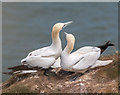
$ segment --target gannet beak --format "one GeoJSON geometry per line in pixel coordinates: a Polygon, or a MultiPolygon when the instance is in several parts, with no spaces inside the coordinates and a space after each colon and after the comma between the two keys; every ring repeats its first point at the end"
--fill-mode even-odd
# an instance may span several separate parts
{"type": "Polygon", "coordinates": [[[63,29],[64,28],[72,23],[74,21],[71,21],[64,23],[63,29]]]}
{"type": "Polygon", "coordinates": [[[69,33],[65,32],[64,31],[65,35],[66,35],[69,33]]]}

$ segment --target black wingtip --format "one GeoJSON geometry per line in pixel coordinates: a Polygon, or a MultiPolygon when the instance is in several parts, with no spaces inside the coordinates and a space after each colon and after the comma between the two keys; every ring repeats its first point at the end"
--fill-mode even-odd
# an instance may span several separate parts
{"type": "Polygon", "coordinates": [[[115,44],[111,44],[113,43],[109,44],[109,46],[115,46],[115,44]]]}
{"type": "Polygon", "coordinates": [[[108,41],[104,44],[108,44],[112,42],[108,41]]]}
{"type": "Polygon", "coordinates": [[[103,45],[108,46],[115,46],[115,44],[114,44],[109,41],[108,41],[103,45]]]}
{"type": "Polygon", "coordinates": [[[104,45],[96,46],[101,49],[101,55],[107,48],[107,47],[111,46],[115,46],[115,44],[114,44],[109,41],[107,41],[104,45]]]}

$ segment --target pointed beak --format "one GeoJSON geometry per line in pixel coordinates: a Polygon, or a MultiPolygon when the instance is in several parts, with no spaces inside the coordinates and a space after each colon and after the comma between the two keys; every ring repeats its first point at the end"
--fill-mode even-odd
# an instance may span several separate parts
{"type": "Polygon", "coordinates": [[[71,21],[64,23],[63,29],[64,28],[74,22],[72,21],[71,21]]]}

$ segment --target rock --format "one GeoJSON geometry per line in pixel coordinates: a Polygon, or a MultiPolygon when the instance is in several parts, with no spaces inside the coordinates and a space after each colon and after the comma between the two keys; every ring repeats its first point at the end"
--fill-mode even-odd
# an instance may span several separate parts
{"type": "Polygon", "coordinates": [[[103,67],[99,67],[92,70],[90,72],[83,75],[78,78],[77,80],[73,81],[69,80],[75,75],[77,75],[77,73],[71,74],[64,74],[58,73],[58,75],[53,75],[47,76],[43,75],[43,72],[38,74],[32,75],[29,74],[24,76],[11,76],[11,78],[2,84],[3,88],[3,93],[118,93],[118,62],[120,62],[120,57],[116,54],[112,55],[110,55],[99,58],[103,60],[109,59],[113,59],[114,57],[114,62],[108,65],[103,67]]]}

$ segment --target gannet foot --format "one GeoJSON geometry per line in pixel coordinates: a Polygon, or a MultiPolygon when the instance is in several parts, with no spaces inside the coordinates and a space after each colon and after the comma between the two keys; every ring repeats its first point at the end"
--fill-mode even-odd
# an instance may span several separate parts
{"type": "Polygon", "coordinates": [[[91,71],[91,67],[93,66],[88,67],[88,69],[83,73],[86,74],[84,73],[89,73],[91,71]]]}
{"type": "Polygon", "coordinates": [[[49,75],[47,72],[48,69],[45,69],[44,71],[44,75],[47,76],[49,75]]]}
{"type": "Polygon", "coordinates": [[[55,73],[56,75],[61,71],[61,67],[58,67],[55,73]]]}
{"type": "Polygon", "coordinates": [[[76,73],[74,72],[61,70],[59,73],[65,75],[70,75],[76,73]]]}
{"type": "Polygon", "coordinates": [[[70,81],[74,81],[81,76],[85,74],[84,73],[80,73],[76,75],[71,78],[70,81]]]}
{"type": "Polygon", "coordinates": [[[45,70],[44,75],[47,76],[56,76],[58,75],[54,72],[50,71],[48,73],[48,70],[45,70]]]}
{"type": "Polygon", "coordinates": [[[47,76],[52,75],[56,75],[55,72],[50,71],[54,68],[47,68],[49,69],[44,69],[44,75],[47,76]]]}

